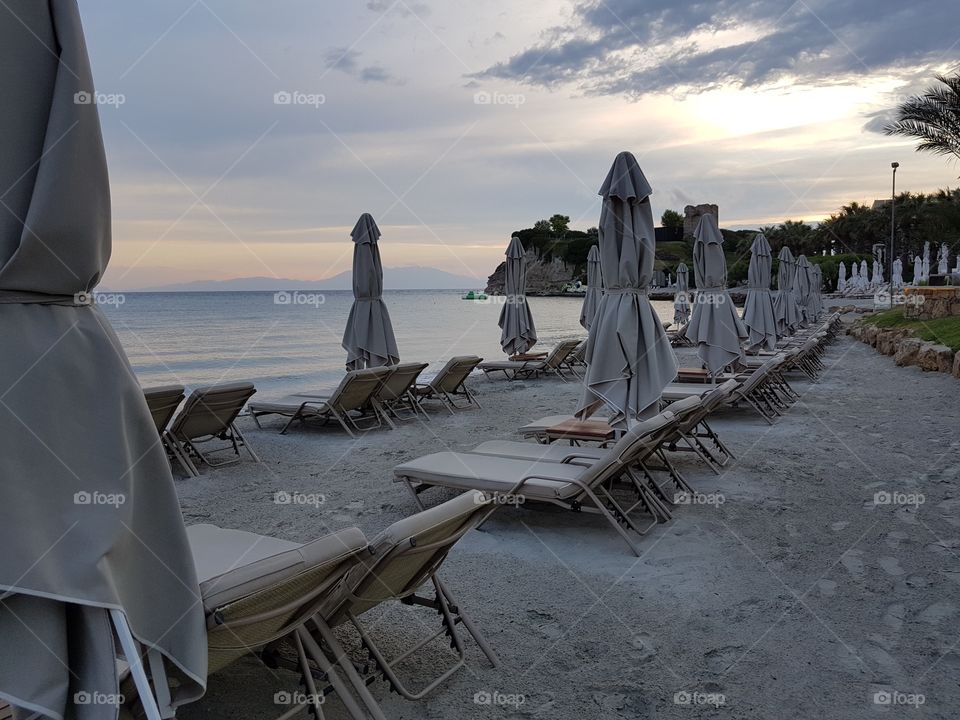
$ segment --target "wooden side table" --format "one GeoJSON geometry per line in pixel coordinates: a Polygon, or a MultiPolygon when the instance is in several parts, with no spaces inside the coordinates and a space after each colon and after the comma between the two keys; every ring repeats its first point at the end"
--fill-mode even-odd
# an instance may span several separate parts
{"type": "Polygon", "coordinates": [[[594,420],[574,420],[564,421],[548,428],[544,432],[549,442],[568,440],[571,446],[583,442],[595,442],[604,445],[615,439],[615,431],[607,422],[594,420]]]}

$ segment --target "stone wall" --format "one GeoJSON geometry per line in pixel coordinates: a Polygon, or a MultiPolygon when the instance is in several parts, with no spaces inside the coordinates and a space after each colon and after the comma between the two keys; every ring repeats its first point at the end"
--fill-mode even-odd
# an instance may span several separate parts
{"type": "Polygon", "coordinates": [[[904,311],[905,317],[913,319],[928,320],[960,315],[960,287],[911,287],[905,288],[906,300],[904,311]]]}
{"type": "Polygon", "coordinates": [[[935,371],[954,374],[952,375],[960,380],[960,353],[956,353],[949,347],[915,338],[909,329],[902,328],[884,329],[858,321],[848,330],[848,334],[875,348],[883,354],[893,357],[898,366],[915,366],[927,371],[935,371]]]}

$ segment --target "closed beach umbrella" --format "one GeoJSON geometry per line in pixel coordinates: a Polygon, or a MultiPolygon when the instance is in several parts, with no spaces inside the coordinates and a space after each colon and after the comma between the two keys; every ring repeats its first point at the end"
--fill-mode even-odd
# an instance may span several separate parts
{"type": "Polygon", "coordinates": [[[751,248],[751,256],[748,274],[748,288],[743,316],[743,323],[749,334],[747,349],[754,352],[764,349],[771,350],[775,347],[777,338],[775,317],[771,289],[772,252],[769,243],[762,233],[756,236],[751,248]]]}
{"type": "Polygon", "coordinates": [[[801,254],[797,259],[796,266],[796,274],[794,287],[802,324],[810,323],[813,319],[813,315],[810,297],[811,291],[811,286],[810,265],[808,260],[805,255],[801,254]]]}
{"type": "Polygon", "coordinates": [[[919,255],[915,257],[914,266],[914,274],[913,283],[916,287],[923,279],[923,271],[922,260],[919,255]]]}
{"type": "Polygon", "coordinates": [[[839,264],[838,273],[837,292],[842,293],[846,290],[847,281],[846,280],[847,276],[847,272],[845,263],[842,260],[839,264]]]}
{"type": "Polygon", "coordinates": [[[580,324],[589,331],[597,311],[602,293],[602,274],[599,250],[595,244],[590,249],[587,259],[587,288],[580,315],[580,324]]]}
{"type": "MultiPolygon", "coordinates": [[[[6,109],[0,115],[2,209],[0,215],[0,418],[0,507],[6,509],[0,530],[0,697],[23,710],[18,716],[116,720],[117,703],[78,704],[78,694],[107,700],[118,695],[114,634],[133,651],[134,638],[148,648],[158,688],[172,681],[172,706],[198,698],[204,691],[207,661],[205,622],[195,570],[168,461],[135,375],[104,314],[86,299],[104,273],[111,251],[110,190],[97,106],[90,98],[94,87],[76,0],[9,0],[0,28],[0,93],[6,109]]],[[[141,664],[134,663],[134,676],[147,683],[141,664]]]]}
{"type": "Polygon", "coordinates": [[[871,284],[875,289],[883,285],[883,269],[882,265],[878,260],[874,260],[873,267],[873,274],[871,284]]]}
{"type": "Polygon", "coordinates": [[[530,309],[526,300],[526,266],[525,253],[519,237],[513,235],[506,251],[506,262],[505,303],[500,313],[499,324],[501,331],[501,345],[504,352],[511,356],[524,353],[531,349],[537,342],[536,330],[530,309]]]}
{"type": "Polygon", "coordinates": [[[855,261],[851,263],[851,273],[850,278],[847,284],[848,292],[847,294],[856,294],[859,290],[860,279],[859,274],[858,265],[855,261]]]}
{"type": "Polygon", "coordinates": [[[353,287],[354,301],[349,314],[341,346],[347,351],[347,370],[394,365],[399,362],[399,355],[390,316],[382,297],[383,287],[383,272],[378,243],[381,234],[371,214],[363,213],[350,234],[354,243],[353,266],[353,287]]]}
{"type": "Polygon", "coordinates": [[[777,277],[778,290],[773,299],[778,336],[782,337],[794,334],[800,322],[800,316],[794,290],[794,284],[796,272],[795,260],[788,246],[783,246],[778,256],[779,262],[777,277]]]}
{"type": "Polygon", "coordinates": [[[741,341],[748,339],[748,333],[740,319],[727,290],[727,274],[725,257],[723,251],[723,238],[718,227],[716,215],[706,214],[701,217],[694,234],[693,263],[697,291],[694,300],[691,319],[686,328],[679,331],[697,346],[697,355],[712,376],[718,374],[741,357],[741,341]]]}
{"type": "Polygon", "coordinates": [[[902,275],[903,269],[903,261],[898,257],[893,264],[893,271],[892,284],[895,290],[903,287],[904,283],[902,275]]]}
{"type": "Polygon", "coordinates": [[[822,313],[823,307],[821,294],[822,286],[822,271],[819,265],[811,265],[811,279],[812,277],[811,293],[814,305],[815,318],[819,318],[822,313]]]}
{"type": "Polygon", "coordinates": [[[647,296],[647,289],[651,281],[655,257],[655,238],[653,214],[649,199],[652,189],[632,154],[623,151],[616,158],[599,192],[603,200],[599,225],[599,248],[604,286],[604,293],[590,332],[586,353],[588,366],[584,382],[584,393],[577,410],[578,417],[587,417],[605,406],[613,413],[611,424],[619,430],[626,430],[629,419],[646,417],[656,413],[663,388],[676,377],[677,362],[663,327],[647,296]]]}
{"type": "Polygon", "coordinates": [[[946,243],[942,243],[939,253],[938,264],[938,270],[939,274],[944,275],[948,273],[949,269],[949,249],[946,243]]]}
{"type": "Polygon", "coordinates": [[[871,281],[867,262],[865,259],[860,262],[860,277],[859,288],[861,292],[867,292],[870,288],[871,281]]]}
{"type": "Polygon", "coordinates": [[[930,242],[925,240],[922,264],[922,279],[925,281],[929,280],[931,263],[930,258],[930,242]]]}
{"type": "Polygon", "coordinates": [[[691,310],[689,299],[689,284],[688,275],[689,271],[687,267],[684,263],[680,263],[677,268],[677,283],[674,304],[674,324],[681,326],[685,324],[689,321],[691,310]]]}

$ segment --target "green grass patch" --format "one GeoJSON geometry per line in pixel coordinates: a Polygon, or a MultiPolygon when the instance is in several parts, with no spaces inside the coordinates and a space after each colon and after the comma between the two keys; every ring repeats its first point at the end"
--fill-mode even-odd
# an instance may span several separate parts
{"type": "Polygon", "coordinates": [[[960,317],[951,317],[932,320],[917,320],[904,317],[902,307],[877,313],[866,317],[864,322],[883,329],[908,328],[920,339],[948,346],[955,351],[960,352],[960,317]]]}

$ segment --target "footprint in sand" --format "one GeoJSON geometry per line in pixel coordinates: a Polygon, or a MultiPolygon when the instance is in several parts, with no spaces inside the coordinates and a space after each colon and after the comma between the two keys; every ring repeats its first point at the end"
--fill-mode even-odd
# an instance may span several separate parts
{"type": "Polygon", "coordinates": [[[892,630],[896,632],[900,632],[904,623],[905,611],[905,605],[897,604],[889,605],[883,618],[883,622],[892,630]]]}
{"type": "Polygon", "coordinates": [[[945,601],[940,601],[930,605],[918,615],[918,621],[930,624],[937,624],[950,619],[956,614],[957,610],[956,606],[952,603],[945,601]]]}
{"type": "Polygon", "coordinates": [[[864,551],[856,550],[850,550],[842,557],[841,562],[850,574],[858,578],[862,578],[864,574],[864,565],[862,557],[864,551]]]}
{"type": "Polygon", "coordinates": [[[897,549],[900,545],[902,541],[906,540],[909,536],[905,533],[900,531],[894,531],[887,534],[885,538],[885,544],[892,549],[897,549]]]}
{"type": "Polygon", "coordinates": [[[833,531],[838,532],[844,529],[850,524],[849,521],[837,521],[839,522],[832,523],[830,527],[833,531]]]}
{"type": "Polygon", "coordinates": [[[905,571],[900,566],[898,558],[888,556],[880,558],[879,563],[882,569],[890,576],[901,576],[905,571]]]}
{"type": "Polygon", "coordinates": [[[634,659],[642,662],[650,659],[656,654],[656,650],[653,639],[649,634],[643,632],[634,634],[631,638],[630,643],[637,652],[631,654],[634,659]]]}
{"type": "Polygon", "coordinates": [[[837,585],[835,581],[825,579],[819,581],[817,585],[822,597],[831,597],[835,594],[837,585]]]}

